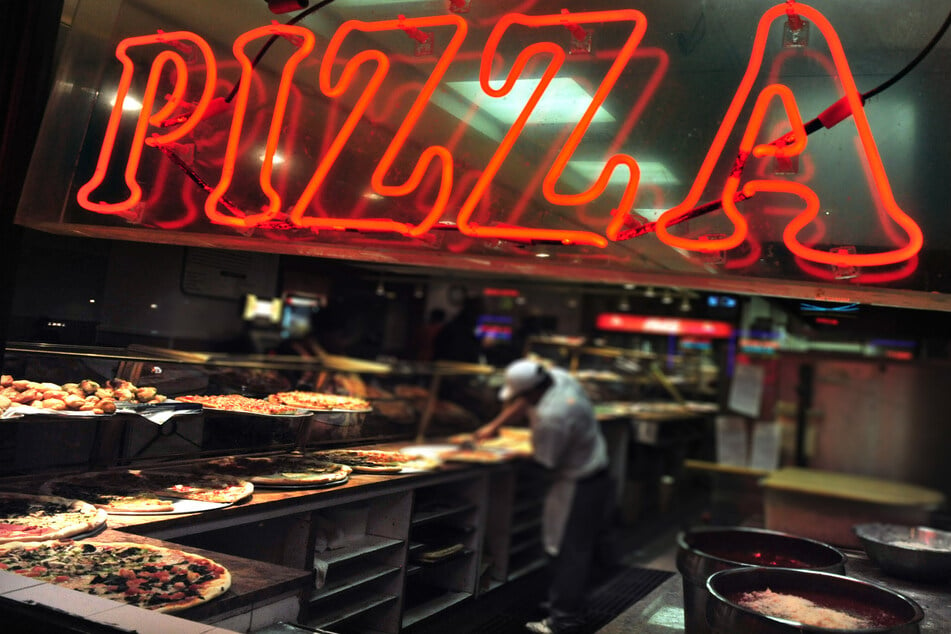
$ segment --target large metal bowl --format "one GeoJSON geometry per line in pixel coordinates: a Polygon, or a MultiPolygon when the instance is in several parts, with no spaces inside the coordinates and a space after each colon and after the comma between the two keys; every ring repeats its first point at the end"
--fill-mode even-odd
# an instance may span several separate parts
{"type": "Polygon", "coordinates": [[[912,600],[884,587],[841,575],[816,571],[775,568],[742,568],[723,571],[713,574],[706,583],[711,597],[707,607],[707,619],[714,634],[748,634],[855,633],[919,634],[919,624],[925,615],[922,608],[912,600]],[[793,595],[804,598],[821,607],[844,611],[853,616],[870,620],[874,625],[860,629],[826,628],[762,614],[737,604],[740,598],[746,592],[763,591],[768,589],[775,593],[793,595]]]}
{"type": "Polygon", "coordinates": [[[763,566],[797,568],[844,573],[846,557],[842,552],[828,544],[776,531],[739,527],[697,527],[677,534],[677,567],[682,576],[685,626],[685,634],[705,634],[710,632],[706,619],[706,607],[709,596],[706,586],[707,579],[715,572],[740,567],[763,566]]]}
{"type": "Polygon", "coordinates": [[[870,559],[887,573],[893,576],[916,581],[935,582],[951,579],[951,533],[922,526],[913,526],[879,523],[858,524],[852,528],[870,559]]]}

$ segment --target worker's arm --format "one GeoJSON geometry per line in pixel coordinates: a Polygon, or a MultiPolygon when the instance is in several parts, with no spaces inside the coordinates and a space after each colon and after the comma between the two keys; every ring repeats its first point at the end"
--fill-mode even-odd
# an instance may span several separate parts
{"type": "Polygon", "coordinates": [[[522,398],[516,398],[513,402],[508,405],[491,421],[474,432],[474,436],[476,440],[483,440],[497,435],[498,431],[502,426],[516,422],[524,416],[528,409],[528,403],[526,399],[522,398]]]}

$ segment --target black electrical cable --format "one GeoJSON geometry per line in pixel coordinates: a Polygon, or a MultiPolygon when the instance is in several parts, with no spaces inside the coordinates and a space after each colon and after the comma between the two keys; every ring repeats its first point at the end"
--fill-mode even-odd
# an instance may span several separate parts
{"type": "Polygon", "coordinates": [[[884,91],[894,84],[906,75],[926,57],[942,38],[951,24],[951,12],[949,12],[943,24],[929,42],[912,61],[892,77],[873,89],[861,95],[863,103],[868,99],[884,91]]]}
{"type": "MultiPolygon", "coordinates": [[[[288,21],[285,25],[291,25],[295,24],[311,14],[335,1],[336,0],[323,0],[308,8],[303,10],[288,21]]],[[[272,35],[261,48],[252,61],[251,66],[254,69],[268,50],[280,36],[276,35],[272,35]]],[[[235,83],[230,93],[224,98],[225,102],[230,103],[236,95],[240,85],[240,80],[235,83]]]]}
{"type": "MultiPolygon", "coordinates": [[[[859,94],[863,106],[867,100],[891,87],[910,72],[925,58],[943,37],[951,24],[951,12],[949,12],[941,26],[932,38],[908,64],[889,79],[869,91],[859,94]]],[[[843,115],[836,117],[827,125],[821,120],[822,115],[805,123],[804,127],[807,135],[812,133],[824,127],[831,127],[848,116],[843,110],[843,115]]]]}

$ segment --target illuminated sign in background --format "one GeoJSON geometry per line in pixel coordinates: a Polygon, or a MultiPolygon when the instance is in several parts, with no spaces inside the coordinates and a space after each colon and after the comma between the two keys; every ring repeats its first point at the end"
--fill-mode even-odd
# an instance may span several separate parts
{"type": "MultiPolygon", "coordinates": [[[[694,85],[688,80],[706,70],[687,36],[675,46],[652,26],[670,18],[637,8],[586,12],[578,2],[556,11],[531,0],[506,9],[472,0],[466,12],[417,13],[413,3],[375,5],[374,11],[332,6],[287,25],[260,18],[200,19],[201,8],[172,6],[119,24],[100,63],[103,74],[60,225],[103,227],[122,237],[320,254],[324,245],[351,247],[357,260],[376,250],[409,262],[413,251],[497,258],[536,256],[612,270],[781,277],[835,284],[914,283],[925,238],[915,192],[896,190],[890,177],[895,163],[905,184],[908,166],[884,152],[859,88],[835,19],[796,1],[739,13],[749,18],[729,25],[749,49],[729,51],[735,65],[694,85]]],[[[36,211],[26,207],[17,220],[38,225],[36,211]]]]}

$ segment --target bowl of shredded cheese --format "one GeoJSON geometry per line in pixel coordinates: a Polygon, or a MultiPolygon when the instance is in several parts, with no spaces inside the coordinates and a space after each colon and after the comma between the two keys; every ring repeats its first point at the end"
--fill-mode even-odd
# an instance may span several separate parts
{"type": "Polygon", "coordinates": [[[868,632],[895,634],[919,634],[919,622],[925,617],[922,608],[913,600],[888,588],[843,575],[818,571],[777,568],[737,568],[714,573],[706,582],[711,598],[707,605],[707,620],[714,634],[776,634],[868,632]]]}

